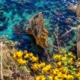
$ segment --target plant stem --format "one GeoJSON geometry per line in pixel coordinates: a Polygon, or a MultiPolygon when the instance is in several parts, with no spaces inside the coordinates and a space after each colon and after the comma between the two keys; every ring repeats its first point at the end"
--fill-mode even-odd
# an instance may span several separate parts
{"type": "Polygon", "coordinates": [[[0,54],[0,80],[3,80],[3,75],[2,68],[3,70],[2,61],[2,41],[0,44],[0,49],[1,47],[0,51],[1,49],[0,54]]]}

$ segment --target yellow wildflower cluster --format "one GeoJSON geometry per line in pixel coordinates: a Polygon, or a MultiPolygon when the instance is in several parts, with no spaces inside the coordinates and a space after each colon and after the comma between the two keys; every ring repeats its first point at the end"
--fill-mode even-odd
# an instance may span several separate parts
{"type": "MultiPolygon", "coordinates": [[[[20,64],[26,64],[30,63],[30,64],[29,68],[33,71],[34,71],[35,76],[35,80],[79,80],[80,78],[80,67],[79,69],[80,65],[80,59],[76,60],[76,59],[75,55],[71,52],[67,53],[64,53],[60,52],[62,53],[53,54],[53,57],[51,58],[51,62],[49,63],[39,61],[39,60],[38,56],[34,56],[33,53],[26,51],[27,52],[17,51],[13,56],[13,58],[17,60],[20,64]],[[76,68],[77,67],[79,68],[76,68]]],[[[62,51],[67,52],[65,50],[62,51]]]]}
{"type": "Polygon", "coordinates": [[[26,51],[24,52],[20,50],[18,51],[15,53],[14,52],[13,58],[17,60],[19,62],[17,63],[23,64],[27,64],[29,59],[30,60],[33,62],[34,62],[38,61],[38,57],[35,57],[33,54],[33,53],[26,51]],[[27,61],[27,59],[28,59],[28,60],[27,61]]]}
{"type": "Polygon", "coordinates": [[[24,57],[24,58],[32,61],[33,62],[37,62],[38,60],[38,55],[37,57],[32,54],[34,53],[26,51],[24,57]]]}
{"type": "Polygon", "coordinates": [[[42,68],[42,70],[45,74],[46,73],[53,67],[49,64],[47,65],[46,66],[42,68]]]}
{"type": "Polygon", "coordinates": [[[26,64],[28,62],[26,60],[22,59],[23,53],[21,50],[19,52],[18,50],[15,54],[14,52],[13,58],[17,60],[18,62],[18,63],[22,64],[26,64]]]}
{"type": "Polygon", "coordinates": [[[45,63],[43,62],[39,63],[36,63],[32,64],[31,69],[36,70],[38,70],[44,67],[45,65],[45,63]]]}
{"type": "Polygon", "coordinates": [[[34,63],[31,67],[31,69],[36,70],[40,69],[39,68],[39,65],[36,63],[34,63]]]}
{"type": "MultiPolygon", "coordinates": [[[[50,62],[50,64],[46,64],[46,62],[44,67],[40,69],[42,72],[41,74],[43,74],[44,78],[42,79],[40,75],[37,76],[36,74],[36,80],[73,80],[77,79],[78,80],[80,79],[80,70],[76,71],[75,62],[76,62],[76,58],[72,52],[67,53],[69,54],[64,53],[66,54],[54,54],[53,57],[53,66],[50,62]]],[[[79,65],[79,60],[78,63],[79,65]]]]}
{"type": "Polygon", "coordinates": [[[61,55],[57,54],[54,54],[53,59],[56,60],[60,60],[61,59],[61,55]]]}
{"type": "Polygon", "coordinates": [[[46,80],[45,76],[43,75],[38,75],[40,76],[36,76],[36,80],[46,80]]]}
{"type": "Polygon", "coordinates": [[[36,80],[53,80],[53,76],[47,76],[47,79],[46,76],[42,75],[38,75],[37,77],[36,75],[36,80]]]}

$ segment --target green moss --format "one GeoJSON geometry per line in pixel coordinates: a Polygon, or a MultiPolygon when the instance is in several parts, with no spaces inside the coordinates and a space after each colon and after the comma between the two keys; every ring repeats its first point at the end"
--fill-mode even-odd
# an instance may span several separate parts
{"type": "Polygon", "coordinates": [[[8,69],[9,68],[9,64],[8,66],[7,64],[4,60],[3,63],[3,67],[4,69],[8,69]]]}
{"type": "Polygon", "coordinates": [[[19,69],[22,74],[27,74],[25,73],[30,74],[30,70],[25,66],[20,66],[19,69]]]}

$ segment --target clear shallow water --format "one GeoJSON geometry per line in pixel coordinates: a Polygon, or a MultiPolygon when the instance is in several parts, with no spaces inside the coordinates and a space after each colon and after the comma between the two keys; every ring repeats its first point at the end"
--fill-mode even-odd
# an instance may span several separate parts
{"type": "MultiPolygon", "coordinates": [[[[23,30],[22,32],[22,36],[19,36],[21,35],[15,33],[14,28],[18,26],[20,26],[25,29],[29,22],[30,18],[34,16],[36,13],[41,12],[42,12],[44,18],[45,28],[49,31],[49,35],[48,42],[51,43],[55,43],[55,39],[53,33],[57,27],[59,27],[59,31],[60,35],[58,36],[60,36],[65,33],[65,31],[70,29],[69,25],[70,26],[74,26],[75,27],[77,25],[76,20],[76,14],[73,12],[67,9],[68,6],[72,4],[76,4],[77,2],[77,0],[2,0],[0,3],[1,3],[0,10],[1,15],[0,18],[0,36],[4,35],[8,35],[8,39],[11,39],[15,41],[15,40],[19,41],[23,40],[26,41],[31,41],[30,35],[29,37],[23,30]],[[66,21],[69,17],[72,21],[71,23],[67,23],[66,21]]],[[[73,43],[76,39],[75,31],[74,33],[73,30],[70,34],[62,38],[63,42],[61,44],[62,46],[66,46],[66,48],[70,47],[74,44],[73,43]],[[63,44],[64,43],[66,44],[63,44]]],[[[27,49],[27,48],[28,47],[24,48],[27,49]]],[[[30,42],[26,42],[28,43],[30,42]]],[[[29,45],[28,46],[29,48],[29,45]]]]}

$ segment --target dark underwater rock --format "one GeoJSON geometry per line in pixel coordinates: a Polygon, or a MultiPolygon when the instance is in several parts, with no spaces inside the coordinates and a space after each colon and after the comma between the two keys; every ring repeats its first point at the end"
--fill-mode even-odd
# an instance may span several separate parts
{"type": "Polygon", "coordinates": [[[7,25],[6,24],[2,24],[1,26],[0,24],[0,31],[2,31],[6,29],[7,27],[7,25]]]}
{"type": "Polygon", "coordinates": [[[2,15],[4,14],[3,13],[4,11],[0,9],[0,31],[2,31],[6,29],[7,27],[6,21],[6,17],[2,15]]]}
{"type": "Polygon", "coordinates": [[[0,4],[1,5],[0,8],[0,21],[3,21],[4,22],[6,18],[3,16],[4,10],[5,9],[3,5],[0,4]]]}

